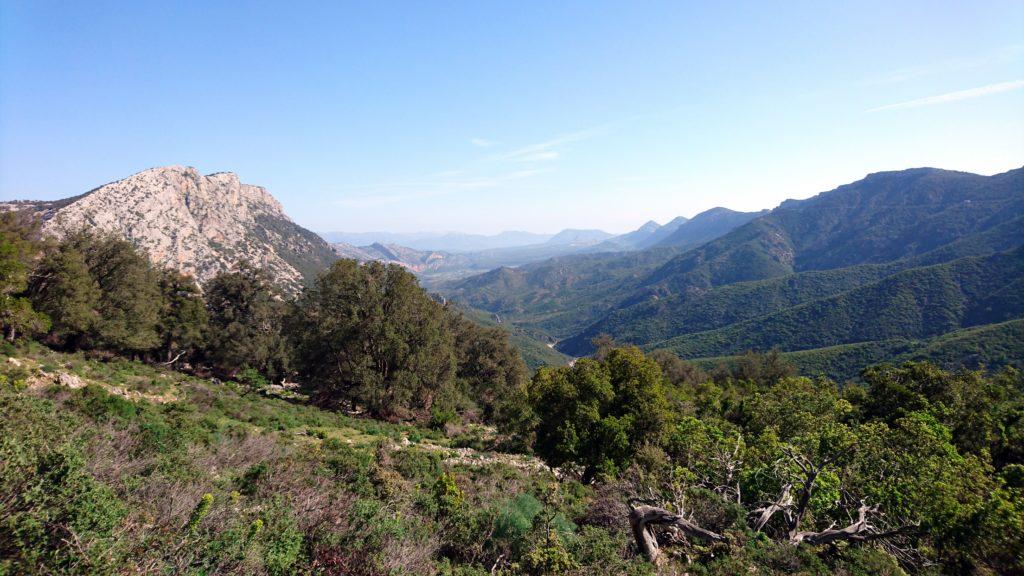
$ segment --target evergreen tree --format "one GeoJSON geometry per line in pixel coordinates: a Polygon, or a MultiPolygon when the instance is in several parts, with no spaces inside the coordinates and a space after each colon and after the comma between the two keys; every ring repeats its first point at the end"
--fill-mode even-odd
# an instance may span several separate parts
{"type": "Polygon", "coordinates": [[[362,265],[350,260],[338,260],[305,292],[296,307],[292,325],[299,374],[314,388],[314,395],[322,403],[334,406],[346,401],[363,403],[371,413],[380,416],[405,416],[409,411],[422,412],[430,409],[437,394],[452,384],[455,370],[453,342],[445,310],[422,291],[414,276],[399,266],[374,263],[362,265]]]}
{"type": "Polygon", "coordinates": [[[161,339],[161,348],[168,363],[182,356],[190,356],[203,348],[207,331],[208,316],[204,299],[198,286],[193,278],[170,269],[161,272],[160,283],[162,298],[162,306],[158,328],[161,339]]]}
{"type": "Polygon", "coordinates": [[[69,237],[67,242],[84,255],[90,275],[99,287],[100,295],[98,306],[99,318],[93,327],[97,346],[129,354],[143,354],[157,348],[161,342],[157,330],[162,304],[158,272],[145,254],[139,251],[127,240],[111,235],[96,237],[82,232],[69,237]]]}
{"type": "MultiPolygon", "coordinates": [[[[457,378],[469,397],[473,399],[482,410],[484,419],[490,421],[498,417],[500,413],[506,411],[524,389],[528,379],[525,366],[518,351],[510,342],[506,331],[500,327],[484,328],[464,319],[452,312],[452,328],[455,332],[455,343],[457,355],[457,378]]],[[[500,414],[505,418],[509,414],[500,414]]]]}
{"type": "Polygon", "coordinates": [[[609,348],[603,361],[586,358],[578,361],[570,368],[542,368],[534,377],[529,388],[529,400],[536,417],[536,453],[552,466],[575,464],[583,467],[583,482],[590,482],[599,474],[612,475],[624,469],[643,445],[660,443],[668,418],[667,407],[663,389],[663,376],[657,362],[644,356],[638,348],[609,348]]]}
{"type": "Polygon", "coordinates": [[[90,274],[84,255],[71,245],[64,242],[45,257],[40,264],[30,283],[30,293],[33,304],[41,311],[47,314],[52,321],[50,336],[54,343],[73,348],[79,348],[85,346],[99,317],[100,287],[90,274]]]}
{"type": "Polygon", "coordinates": [[[46,331],[49,326],[49,319],[43,314],[36,311],[25,294],[29,284],[29,274],[42,250],[42,243],[39,238],[39,223],[13,212],[0,214],[0,328],[6,341],[13,341],[20,336],[29,336],[46,331]]]}
{"type": "Polygon", "coordinates": [[[288,349],[282,331],[285,303],[265,272],[243,262],[234,271],[222,273],[211,280],[207,287],[206,307],[208,316],[209,336],[207,340],[206,357],[211,360],[217,372],[232,378],[244,368],[250,367],[273,379],[284,377],[288,364],[288,349]]]}

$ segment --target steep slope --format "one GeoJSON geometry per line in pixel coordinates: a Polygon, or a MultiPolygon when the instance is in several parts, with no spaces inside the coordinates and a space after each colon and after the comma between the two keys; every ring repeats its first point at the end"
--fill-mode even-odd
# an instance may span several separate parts
{"type": "Polygon", "coordinates": [[[1009,221],[1024,213],[1024,168],[989,177],[929,168],[901,171],[872,174],[862,180],[802,201],[787,201],[769,213],[697,249],[675,258],[650,276],[645,283],[655,293],[690,293],[733,282],[768,278],[805,270],[822,270],[866,263],[880,263],[920,254],[1009,221]]]}
{"type": "Polygon", "coordinates": [[[315,234],[297,225],[284,213],[280,203],[261,187],[241,183],[235,174],[223,172],[204,176],[191,167],[170,166],[146,170],[124,179],[99,187],[80,196],[57,202],[33,203],[31,208],[42,217],[44,233],[59,237],[83,229],[106,231],[122,235],[147,252],[154,261],[192,275],[203,282],[244,260],[265,268],[283,285],[293,290],[337,257],[330,246],[315,234]]]}
{"type": "Polygon", "coordinates": [[[566,354],[582,356],[593,352],[591,340],[599,334],[609,334],[619,342],[643,344],[665,340],[680,335],[712,330],[772,313],[806,302],[824,298],[881,279],[899,270],[902,266],[887,264],[883,265],[864,265],[828,271],[812,271],[761,280],[732,283],[689,295],[674,295],[645,299],[628,306],[617,307],[602,318],[575,335],[560,342],[559,349],[566,354]]]}
{"type": "Polygon", "coordinates": [[[690,221],[687,217],[680,216],[673,219],[637,243],[636,248],[641,249],[645,249],[659,244],[682,226],[690,221]]]}
{"type": "Polygon", "coordinates": [[[656,295],[617,307],[604,317],[577,334],[560,342],[559,347],[564,353],[580,356],[592,352],[591,339],[605,332],[621,342],[643,344],[665,340],[676,336],[715,329],[776,312],[804,303],[834,295],[883,278],[902,270],[951,261],[962,257],[986,255],[1009,250],[1024,244],[1024,215],[980,233],[968,236],[928,253],[883,264],[867,264],[830,270],[801,272],[767,279],[728,284],[689,294],[656,295]]]}
{"type": "Polygon", "coordinates": [[[642,278],[679,252],[673,248],[658,248],[642,251],[573,255],[554,258],[514,268],[504,267],[441,286],[441,292],[451,299],[499,315],[509,322],[540,330],[557,339],[567,337],[582,329],[611,309],[617,303],[624,288],[636,287],[642,278]]]}
{"type": "MultiPolygon", "coordinates": [[[[642,280],[639,287],[625,287],[620,293],[620,301],[606,317],[559,345],[565,353],[580,354],[590,351],[589,338],[603,331],[623,340],[645,344],[711,327],[716,308],[766,313],[822,296],[822,290],[849,289],[853,282],[875,279],[871,274],[890,273],[909,267],[948,261],[962,256],[988,254],[1024,244],[1021,222],[1024,215],[1024,169],[989,177],[932,169],[915,169],[874,175],[804,201],[787,201],[771,212],[697,248],[677,256],[642,280]],[[795,281],[814,286],[813,290],[797,290],[781,296],[777,291],[793,273],[836,270],[836,275],[815,275],[795,281]],[[866,269],[846,268],[871,263],[891,263],[864,276],[866,269]],[[748,294],[744,283],[777,279],[748,294]],[[723,305],[713,304],[719,296],[723,305]],[[710,315],[694,317],[703,311],[710,315]]],[[[724,326],[730,318],[720,316],[714,328],[724,326]]],[[[752,317],[739,314],[731,320],[740,321],[752,317]]]]}
{"type": "Polygon", "coordinates": [[[479,325],[489,327],[495,327],[499,326],[507,330],[510,342],[515,346],[527,367],[532,371],[544,366],[564,366],[570,361],[569,357],[555,350],[550,343],[525,329],[508,323],[500,322],[496,315],[483,311],[456,304],[456,308],[468,319],[479,325]]]}
{"type": "Polygon", "coordinates": [[[606,251],[629,250],[637,249],[648,241],[663,226],[652,220],[647,222],[637,229],[633,231],[611,238],[597,245],[595,249],[599,251],[606,251]]]}
{"type": "Polygon", "coordinates": [[[679,235],[679,241],[690,244],[722,234],[756,217],[758,213],[740,213],[719,207],[700,214],[691,220],[679,216],[663,227],[651,221],[638,230],[591,247],[589,253],[568,255],[526,264],[514,269],[495,270],[462,282],[440,286],[441,290],[450,297],[463,300],[470,305],[509,316],[513,322],[523,322],[543,329],[554,337],[571,336],[572,330],[582,328],[597,318],[596,314],[609,310],[621,299],[624,290],[640,287],[640,280],[686,247],[663,242],[673,233],[679,233],[692,225],[691,233],[679,235]],[[657,247],[629,253],[629,244],[643,245],[658,242],[657,247]]]}
{"type": "MultiPolygon", "coordinates": [[[[558,349],[574,356],[591,352],[590,338],[605,332],[622,341],[647,345],[700,332],[718,330],[837,295],[882,280],[901,271],[1009,250],[1024,244],[1024,169],[989,177],[934,169],[911,170],[876,174],[808,200],[789,201],[693,249],[672,252],[642,251],[628,258],[620,253],[573,256],[474,277],[446,287],[449,295],[483,309],[502,314],[507,321],[542,330],[559,340],[558,349]]],[[[712,348],[688,351],[699,355],[729,353],[712,348]]],[[[680,235],[700,217],[676,229],[680,235]]],[[[770,333],[758,345],[774,341],[770,333]]],[[[848,311],[855,316],[865,312],[858,309],[848,311]]],[[[725,215],[713,210],[707,217],[725,215]]],[[[1012,290],[1003,297],[1013,299],[1012,290]]]]}

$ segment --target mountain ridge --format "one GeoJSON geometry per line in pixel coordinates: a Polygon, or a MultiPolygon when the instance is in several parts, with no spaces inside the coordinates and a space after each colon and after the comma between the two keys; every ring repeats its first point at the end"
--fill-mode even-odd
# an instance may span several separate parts
{"type": "MultiPolygon", "coordinates": [[[[574,256],[485,276],[472,277],[446,287],[448,294],[528,328],[541,330],[558,340],[558,350],[577,357],[592,352],[591,339],[600,333],[650,349],[665,346],[690,358],[738,353],[743,346],[766,350],[775,342],[785,350],[799,348],[785,338],[776,338],[753,319],[766,314],[783,318],[788,311],[851,290],[865,294],[879,286],[898,286],[896,277],[931,278],[925,268],[971,257],[986,257],[1024,245],[1024,167],[989,176],[930,168],[880,172],[804,200],[787,200],[773,210],[761,212],[718,237],[692,247],[678,247],[674,253],[635,253],[629,260],[612,255],[595,255],[596,260],[571,266],[574,256]],[[740,348],[699,344],[702,339],[685,335],[709,330],[740,348]],[[604,279],[588,278],[587,267],[598,271],[604,279]],[[751,334],[741,334],[729,328],[741,326],[751,334]]],[[[1015,276],[999,280],[1000,291],[985,303],[995,311],[1015,315],[1014,298],[1024,299],[1024,283],[1015,276]]],[[[933,278],[935,310],[956,310],[953,283],[933,278]]],[[[801,329],[830,332],[832,326],[817,326],[811,316],[779,333],[801,329]]],[[[868,336],[833,332],[834,340],[799,345],[828,346],[868,336]]],[[[914,327],[898,319],[885,339],[914,327]]],[[[998,278],[998,269],[992,268],[982,273],[981,278],[998,278]]],[[[909,308],[894,306],[886,309],[894,315],[909,308]]],[[[847,310],[852,315],[867,314],[869,310],[847,310]]],[[[1008,318],[996,314],[989,321],[1004,321],[1008,318]]],[[[944,325],[943,330],[970,326],[944,325]]],[[[1014,267],[1011,274],[1022,274],[1020,267],[1014,267]]]]}

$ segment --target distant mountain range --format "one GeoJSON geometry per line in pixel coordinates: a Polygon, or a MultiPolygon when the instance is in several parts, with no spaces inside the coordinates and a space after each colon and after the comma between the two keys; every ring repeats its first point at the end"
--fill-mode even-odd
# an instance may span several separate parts
{"type": "MultiPolygon", "coordinates": [[[[655,247],[690,247],[723,234],[760,214],[736,212],[723,208],[716,208],[697,215],[692,219],[677,217],[664,226],[652,221],[631,232],[616,236],[600,230],[588,229],[567,229],[553,235],[543,237],[543,241],[532,244],[487,249],[454,251],[439,249],[419,249],[393,242],[375,242],[366,246],[337,241],[332,244],[340,256],[365,261],[373,260],[401,264],[416,273],[427,286],[435,286],[441,282],[484,272],[501,267],[515,267],[551,258],[576,254],[631,251],[655,247]]],[[[463,248],[477,244],[494,243],[503,235],[524,233],[505,233],[496,236],[450,235],[433,238],[420,238],[416,235],[405,235],[406,240],[421,245],[426,244],[436,246],[457,237],[463,248]]],[[[324,234],[327,239],[345,237],[360,239],[364,235],[324,234]]],[[[397,239],[404,235],[372,234],[397,239]]],[[[516,236],[520,240],[525,240],[525,236],[516,236]]]]}
{"type": "MultiPolygon", "coordinates": [[[[666,348],[689,358],[720,357],[752,350],[809,351],[848,345],[934,337],[982,325],[1024,317],[1024,273],[1020,248],[1024,243],[1024,168],[989,177],[935,169],[914,169],[875,174],[804,201],[786,201],[772,211],[742,216],[718,209],[694,218],[653,247],[635,252],[576,255],[491,272],[444,285],[442,291],[454,300],[501,315],[507,321],[559,341],[557,349],[574,356],[589,353],[591,338],[602,333],[649,349],[666,348]],[[710,225],[721,218],[727,231],[694,223],[703,220],[710,225]]],[[[831,375],[849,376],[841,362],[830,366],[831,375]]],[[[1024,358],[1024,341],[1017,348],[1024,358]]]]}
{"type": "MultiPolygon", "coordinates": [[[[991,177],[929,168],[878,173],[805,200],[788,200],[772,210],[744,213],[716,207],[690,218],[676,217],[663,226],[653,221],[618,237],[598,230],[566,230],[550,236],[511,231],[494,236],[450,234],[416,237],[395,234],[384,239],[417,244],[329,242],[294,223],[265,189],[243,183],[232,173],[199,174],[193,167],[153,168],[64,200],[0,202],[0,210],[28,211],[42,218],[44,232],[57,238],[82,229],[119,233],[146,251],[154,261],[187,272],[203,282],[245,260],[264,267],[293,294],[337,257],[398,263],[415,272],[429,289],[437,291],[478,320],[508,326],[533,365],[591,353],[591,339],[602,333],[649,350],[666,349],[702,363],[726,362],[745,351],[779,349],[803,368],[839,378],[852,377],[853,366],[892,358],[934,358],[945,362],[995,365],[1024,362],[1024,167],[991,177]]],[[[369,236],[327,235],[357,241],[369,236]]]]}
{"type": "Polygon", "coordinates": [[[349,233],[341,232],[325,232],[320,235],[328,242],[334,244],[346,244],[356,246],[367,246],[375,244],[388,245],[397,245],[422,251],[441,251],[455,253],[517,247],[540,244],[552,239],[556,235],[550,234],[540,234],[518,231],[506,231],[495,235],[486,235],[445,232],[396,233],[384,232],[349,233]]]}

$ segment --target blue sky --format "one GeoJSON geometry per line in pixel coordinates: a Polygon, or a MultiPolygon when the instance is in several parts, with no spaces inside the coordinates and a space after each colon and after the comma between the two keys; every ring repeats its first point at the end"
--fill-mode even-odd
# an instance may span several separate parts
{"type": "Polygon", "coordinates": [[[744,211],[774,206],[786,198],[803,198],[878,171],[928,165],[991,174],[1024,165],[1024,2],[788,2],[784,3],[590,2],[352,2],[348,3],[62,2],[0,0],[0,199],[66,197],[155,165],[187,164],[206,172],[235,171],[246,182],[267,186],[297,222],[315,230],[454,230],[485,233],[508,229],[550,232],[566,227],[598,227],[617,232],[720,205],[744,211]]]}

